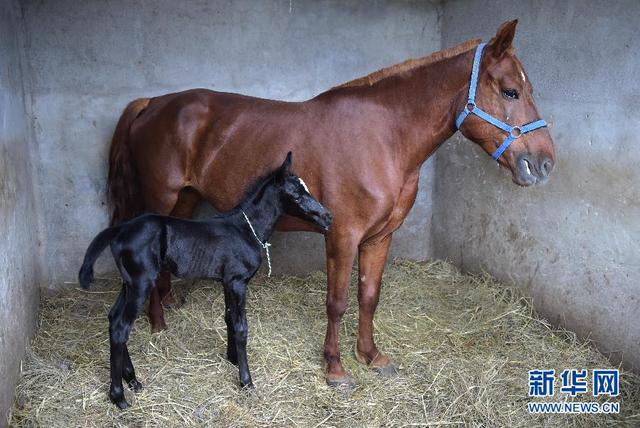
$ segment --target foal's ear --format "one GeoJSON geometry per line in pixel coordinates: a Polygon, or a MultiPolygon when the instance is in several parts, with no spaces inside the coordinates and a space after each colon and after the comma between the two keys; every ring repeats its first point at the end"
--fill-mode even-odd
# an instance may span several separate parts
{"type": "Polygon", "coordinates": [[[292,158],[292,153],[293,152],[289,151],[283,163],[280,168],[283,173],[288,174],[289,174],[291,170],[292,158]]]}
{"type": "Polygon", "coordinates": [[[499,58],[510,48],[511,48],[515,33],[518,20],[514,19],[515,20],[504,22],[498,29],[496,35],[489,43],[489,47],[490,45],[492,54],[495,58],[499,58]]]}
{"type": "Polygon", "coordinates": [[[284,161],[278,170],[276,176],[277,181],[280,182],[284,181],[285,177],[291,174],[290,173],[292,160],[292,153],[293,152],[289,151],[284,161]]]}

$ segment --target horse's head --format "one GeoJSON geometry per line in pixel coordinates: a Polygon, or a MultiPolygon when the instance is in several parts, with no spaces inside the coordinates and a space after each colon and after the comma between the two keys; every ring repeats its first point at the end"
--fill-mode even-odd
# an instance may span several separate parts
{"type": "Polygon", "coordinates": [[[332,222],[332,214],[310,194],[306,185],[302,179],[291,172],[292,154],[290,151],[285,160],[279,169],[276,174],[276,183],[280,190],[280,199],[285,213],[309,222],[317,226],[323,230],[327,231],[332,222]]]}
{"type": "MultiPolygon", "coordinates": [[[[472,113],[474,108],[478,108],[475,113],[461,118],[460,129],[465,136],[478,144],[488,153],[494,156],[501,165],[509,169],[516,184],[526,186],[545,182],[555,163],[555,153],[552,139],[548,130],[540,119],[533,97],[532,85],[514,51],[512,46],[517,20],[501,24],[496,35],[484,48],[479,66],[479,71],[475,96],[475,105],[467,105],[466,109],[472,113]],[[501,147],[510,134],[512,142],[501,155],[501,147]],[[484,112],[503,123],[492,123],[481,115],[484,112]],[[514,128],[511,133],[500,128],[514,128]],[[532,125],[527,129],[526,124],[532,125]],[[529,128],[535,129],[528,132],[529,128]]],[[[461,97],[458,111],[462,111],[469,100],[461,97]]]]}

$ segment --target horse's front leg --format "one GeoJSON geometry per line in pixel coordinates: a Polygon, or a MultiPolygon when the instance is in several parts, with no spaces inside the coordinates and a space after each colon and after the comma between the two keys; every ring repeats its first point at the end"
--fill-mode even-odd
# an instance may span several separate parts
{"type": "Polygon", "coordinates": [[[379,299],[382,276],[391,241],[391,234],[380,241],[361,244],[359,248],[359,271],[358,290],[359,312],[358,335],[356,349],[356,357],[359,362],[366,364],[380,373],[387,376],[397,374],[397,370],[389,358],[379,351],[374,341],[373,334],[373,320],[379,299]]]}
{"type": "Polygon", "coordinates": [[[328,322],[324,345],[324,366],[326,382],[331,386],[354,386],[354,382],[342,366],[340,358],[339,339],[339,332],[341,319],[347,308],[348,290],[353,263],[357,247],[357,239],[346,233],[334,229],[332,234],[326,238],[327,274],[328,285],[326,301],[326,306],[328,322]]]}
{"type": "Polygon", "coordinates": [[[248,328],[245,309],[246,299],[247,281],[235,279],[224,283],[225,291],[225,297],[228,293],[228,303],[230,307],[230,316],[233,329],[233,339],[235,343],[237,366],[238,364],[240,382],[242,387],[253,387],[252,381],[248,365],[248,361],[246,349],[248,334],[248,328]]]}

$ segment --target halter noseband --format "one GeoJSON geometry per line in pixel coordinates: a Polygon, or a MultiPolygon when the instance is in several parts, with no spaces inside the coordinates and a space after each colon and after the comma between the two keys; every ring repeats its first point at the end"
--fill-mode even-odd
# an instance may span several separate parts
{"type": "Polygon", "coordinates": [[[546,127],[547,123],[542,119],[537,120],[521,126],[512,126],[496,118],[482,110],[475,104],[475,97],[478,81],[481,58],[486,43],[480,43],[476,50],[473,62],[467,104],[456,120],[456,125],[459,130],[468,115],[473,114],[477,116],[483,120],[508,133],[507,137],[491,156],[496,161],[504,152],[516,139],[525,134],[540,128],[546,127]]]}

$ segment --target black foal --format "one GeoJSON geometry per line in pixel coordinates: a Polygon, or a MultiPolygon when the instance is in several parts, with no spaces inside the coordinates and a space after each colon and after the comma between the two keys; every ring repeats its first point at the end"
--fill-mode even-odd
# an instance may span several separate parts
{"type": "Polygon", "coordinates": [[[290,151],[282,166],[254,184],[239,205],[230,211],[206,221],[195,221],[150,214],[140,216],[128,222],[104,230],[95,237],[87,250],[79,275],[79,282],[85,290],[93,280],[93,264],[101,252],[110,244],[112,253],[123,280],[123,288],[109,314],[111,380],[110,398],[121,409],[128,407],[123,391],[123,378],[136,393],[143,388],[137,378],[126,346],[132,324],[142,308],[159,273],[166,270],[181,278],[210,278],[221,281],[224,287],[227,333],[227,358],[238,366],[241,386],[253,386],[247,362],[246,346],[248,329],[245,311],[245,300],[247,285],[258,269],[262,260],[262,251],[282,214],[292,215],[312,223],[326,231],[332,222],[331,213],[309,194],[302,180],[290,172],[291,156],[290,151]]]}

